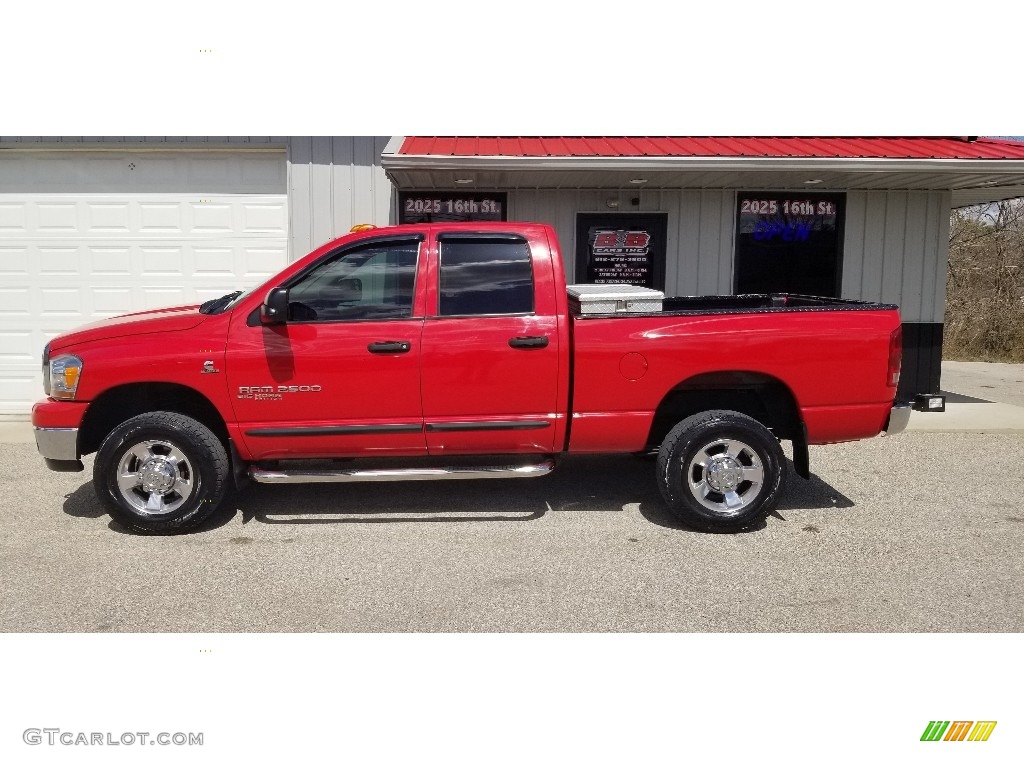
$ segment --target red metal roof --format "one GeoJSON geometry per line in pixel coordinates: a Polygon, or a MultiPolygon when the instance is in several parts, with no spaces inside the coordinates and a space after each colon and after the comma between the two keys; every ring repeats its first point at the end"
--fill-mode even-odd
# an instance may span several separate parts
{"type": "Polygon", "coordinates": [[[481,156],[498,157],[758,157],[845,158],[1005,160],[1024,159],[1024,142],[1000,139],[956,137],[623,137],[406,137],[398,155],[465,157],[481,156]]]}

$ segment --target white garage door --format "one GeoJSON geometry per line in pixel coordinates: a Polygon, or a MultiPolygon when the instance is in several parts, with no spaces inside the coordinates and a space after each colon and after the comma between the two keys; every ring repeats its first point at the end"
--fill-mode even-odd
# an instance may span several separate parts
{"type": "Polygon", "coordinates": [[[285,156],[283,151],[134,152],[73,150],[36,152],[0,151],[0,414],[25,414],[42,394],[40,361],[43,345],[55,335],[91,320],[157,307],[201,302],[236,289],[255,286],[286,265],[287,208],[285,156]]]}

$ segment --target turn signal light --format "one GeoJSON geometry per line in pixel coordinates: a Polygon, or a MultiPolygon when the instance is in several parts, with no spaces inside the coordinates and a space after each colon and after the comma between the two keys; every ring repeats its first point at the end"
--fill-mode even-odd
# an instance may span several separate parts
{"type": "Polygon", "coordinates": [[[77,367],[69,367],[71,366],[65,368],[64,373],[64,383],[65,389],[70,390],[76,389],[81,368],[77,367]]]}
{"type": "Polygon", "coordinates": [[[74,355],[64,354],[50,360],[49,369],[49,395],[56,399],[74,400],[79,382],[83,365],[81,359],[74,355]]]}

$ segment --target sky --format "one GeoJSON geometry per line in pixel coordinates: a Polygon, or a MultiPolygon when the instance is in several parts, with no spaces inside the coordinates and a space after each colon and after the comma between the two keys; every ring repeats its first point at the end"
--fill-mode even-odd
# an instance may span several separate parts
{"type": "Polygon", "coordinates": [[[600,1],[581,7],[526,0],[508,6],[451,0],[442,6],[393,1],[386,4],[334,4],[293,0],[284,6],[252,0],[241,13],[234,4],[179,0],[170,6],[107,0],[87,4],[55,0],[44,4],[18,3],[4,10],[5,39],[0,54],[5,73],[3,135],[825,135],[959,135],[1024,133],[1018,100],[992,94],[993,72],[1017,72],[1018,25],[990,19],[1020,17],[1019,3],[988,2],[985,15],[925,13],[914,5],[864,0],[855,6],[788,4],[778,8],[749,0],[718,4],[668,4],[637,0],[626,6],[600,1]],[[984,61],[986,77],[980,81],[976,61],[984,61]]]}

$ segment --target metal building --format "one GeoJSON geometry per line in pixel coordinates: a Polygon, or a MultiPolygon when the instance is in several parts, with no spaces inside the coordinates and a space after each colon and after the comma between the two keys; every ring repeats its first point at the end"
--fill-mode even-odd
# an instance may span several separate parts
{"type": "Polygon", "coordinates": [[[779,290],[821,293],[899,303],[905,324],[904,391],[921,392],[938,390],[950,211],[952,207],[1024,196],[1024,143],[970,137],[798,138],[699,137],[0,137],[0,414],[23,415],[41,392],[39,353],[49,337],[89,320],[166,305],[192,303],[258,284],[288,262],[359,223],[470,219],[530,220],[551,223],[559,233],[571,282],[622,281],[656,286],[673,295],[779,290]]]}

